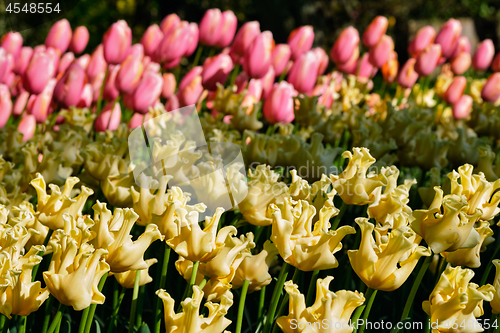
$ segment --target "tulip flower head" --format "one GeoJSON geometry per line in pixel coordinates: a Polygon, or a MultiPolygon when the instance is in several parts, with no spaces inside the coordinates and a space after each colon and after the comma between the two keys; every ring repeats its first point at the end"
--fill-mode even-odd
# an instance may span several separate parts
{"type": "Polygon", "coordinates": [[[244,57],[245,54],[248,48],[253,42],[255,38],[261,34],[260,27],[260,23],[257,21],[253,21],[244,23],[238,31],[234,39],[231,50],[234,52],[237,58],[244,57]]]}
{"type": "Polygon", "coordinates": [[[382,16],[376,16],[367,28],[363,34],[363,43],[366,47],[371,48],[375,46],[385,34],[387,30],[389,22],[387,18],[382,16]]]}
{"type": "Polygon", "coordinates": [[[112,64],[119,64],[123,62],[128,55],[129,50],[131,46],[132,38],[132,33],[130,28],[125,20],[120,20],[112,25],[107,31],[104,35],[102,43],[103,47],[103,56],[107,63],[112,64]]]}
{"type": "Polygon", "coordinates": [[[295,94],[293,86],[285,81],[281,81],[280,83],[275,83],[272,90],[266,100],[264,104],[264,116],[269,122],[274,123],[290,123],[294,118],[294,105],[293,98],[295,94]]]}
{"type": "Polygon", "coordinates": [[[394,43],[391,37],[387,36],[388,35],[383,35],[380,39],[377,44],[370,49],[369,56],[369,60],[371,64],[375,67],[379,68],[383,66],[389,59],[394,49],[394,43]]]}
{"type": "Polygon", "coordinates": [[[62,20],[55,22],[51,28],[46,38],[45,42],[45,46],[53,48],[58,49],[61,54],[65,52],[68,48],[70,44],[72,37],[72,32],[71,27],[67,19],[62,19],[62,20]]]}
{"type": "Polygon", "coordinates": [[[251,77],[258,78],[262,78],[268,71],[271,65],[274,42],[272,33],[269,31],[265,31],[257,36],[251,44],[246,50],[243,63],[243,68],[247,74],[251,77]]]}
{"type": "Polygon", "coordinates": [[[157,48],[162,40],[164,35],[162,31],[158,25],[155,24],[148,27],[145,32],[140,41],[144,48],[144,54],[151,57],[154,56],[157,48]]]}
{"type": "Polygon", "coordinates": [[[491,39],[486,39],[478,45],[477,49],[472,59],[472,66],[477,70],[487,70],[491,64],[493,60],[494,54],[495,56],[495,51],[493,43],[491,39]]]}
{"type": "Polygon", "coordinates": [[[291,51],[289,45],[287,44],[277,44],[273,51],[272,58],[272,65],[276,74],[279,75],[284,71],[287,65],[291,55],[291,51]]]}
{"type": "Polygon", "coordinates": [[[234,38],[236,32],[237,26],[237,19],[233,11],[228,10],[221,13],[220,27],[221,33],[220,31],[220,36],[218,40],[215,45],[220,48],[224,48],[230,45],[234,38]]]}
{"type": "Polygon", "coordinates": [[[420,28],[414,38],[410,43],[408,47],[408,53],[413,57],[417,57],[420,52],[433,43],[436,33],[432,26],[425,26],[420,28]]]}
{"type": "Polygon", "coordinates": [[[467,85],[467,80],[465,77],[461,76],[456,76],[453,80],[451,84],[450,84],[443,97],[448,104],[453,104],[457,103],[463,94],[467,85]]]}
{"type": "Polygon", "coordinates": [[[416,61],[415,66],[415,70],[418,74],[422,76],[426,76],[432,73],[437,65],[441,57],[441,46],[438,44],[431,44],[420,53],[416,61]]]}
{"type": "Polygon", "coordinates": [[[448,58],[452,56],[458,44],[462,29],[461,22],[455,19],[450,19],[444,24],[439,32],[435,38],[434,43],[441,46],[441,53],[444,58],[448,58]]]}
{"type": "Polygon", "coordinates": [[[84,26],[80,26],[75,29],[75,30],[72,36],[72,38],[69,46],[70,50],[76,54],[78,54],[82,53],[85,49],[88,43],[89,39],[89,34],[88,29],[84,26]]]}
{"type": "Polygon", "coordinates": [[[210,46],[214,46],[218,42],[221,37],[222,33],[222,14],[220,10],[216,8],[214,9],[210,9],[206,11],[200,22],[199,29],[200,27],[199,41],[204,45],[210,46]]]}
{"type": "Polygon", "coordinates": [[[316,55],[314,51],[308,51],[300,56],[300,58],[296,61],[294,63],[288,74],[288,82],[292,84],[297,91],[303,93],[310,93],[314,87],[319,69],[319,60],[316,55]]]}
{"type": "Polygon", "coordinates": [[[76,63],[70,65],[64,74],[59,80],[54,89],[54,97],[62,104],[67,107],[77,104],[80,100],[82,93],[84,87],[86,83],[86,77],[84,69],[76,63]]]}
{"type": "Polygon", "coordinates": [[[463,52],[459,54],[451,61],[451,69],[453,73],[457,75],[461,75],[466,72],[469,68],[471,64],[471,57],[469,53],[463,52]]]}
{"type": "Polygon", "coordinates": [[[217,83],[224,84],[229,74],[233,68],[233,63],[230,56],[225,54],[220,54],[206,60],[203,66],[203,70],[201,74],[202,80],[202,84],[204,88],[208,90],[213,91],[217,89],[217,83]]]}
{"type": "Polygon", "coordinates": [[[291,59],[294,60],[298,59],[302,54],[310,50],[314,41],[314,32],[312,26],[303,26],[293,30],[290,34],[288,38],[287,43],[289,45],[291,52],[291,59]]]}
{"type": "Polygon", "coordinates": [[[483,87],[481,91],[481,96],[483,100],[494,103],[495,102],[500,98],[500,72],[498,72],[490,75],[483,87]]]}
{"type": "Polygon", "coordinates": [[[12,54],[15,57],[17,57],[21,51],[22,46],[23,44],[23,40],[22,36],[19,32],[15,32],[11,31],[2,36],[0,45],[2,49],[3,49],[8,53],[12,54]]]}
{"type": "Polygon", "coordinates": [[[333,61],[338,64],[343,64],[350,60],[356,49],[358,49],[359,39],[359,34],[357,30],[353,27],[349,27],[344,29],[336,41],[330,52],[330,56],[333,61]]]}
{"type": "Polygon", "coordinates": [[[492,261],[494,265],[496,270],[493,286],[495,289],[493,300],[491,300],[490,304],[492,308],[492,314],[496,314],[500,313],[500,259],[496,259],[492,261]]]}

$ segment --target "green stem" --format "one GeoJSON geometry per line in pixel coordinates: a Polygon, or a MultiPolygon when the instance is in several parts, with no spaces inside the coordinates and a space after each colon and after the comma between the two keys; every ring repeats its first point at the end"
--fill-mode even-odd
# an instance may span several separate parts
{"type": "Polygon", "coordinates": [[[84,333],[88,317],[89,312],[90,310],[90,306],[83,310],[80,322],[78,333],[84,333]]]}
{"type": "Polygon", "coordinates": [[[146,285],[144,285],[139,288],[139,296],[137,304],[137,314],[136,325],[137,327],[141,327],[142,323],[142,317],[143,305],[145,290],[146,285]]]}
{"type": "Polygon", "coordinates": [[[267,317],[266,324],[264,331],[264,333],[271,333],[271,329],[273,324],[276,310],[285,281],[287,277],[290,266],[288,263],[284,262],[279,275],[278,280],[273,291],[273,293],[269,310],[267,317]]]}
{"type": "Polygon", "coordinates": [[[208,56],[208,58],[210,58],[214,55],[216,51],[214,47],[210,48],[208,56]]]}
{"type": "MultiPolygon", "coordinates": [[[[47,234],[44,240],[43,246],[46,247],[53,233],[53,229],[49,229],[47,234]]],[[[39,269],[40,263],[33,268],[32,273],[32,282],[34,282],[35,281],[38,269],[39,269]]],[[[36,254],[43,257],[45,251],[40,251],[36,254]]]]}
{"type": "Polygon", "coordinates": [[[331,228],[331,230],[335,230],[337,229],[344,214],[348,206],[349,205],[345,204],[342,200],[342,204],[338,215],[336,216],[331,228]]]}
{"type": "Polygon", "coordinates": [[[192,290],[194,285],[195,285],[197,274],[198,269],[199,265],[199,261],[197,261],[193,263],[193,266],[190,281],[189,283],[187,297],[190,297],[192,294],[192,290]]]}
{"type": "Polygon", "coordinates": [[[42,332],[45,333],[47,332],[49,325],[51,314],[52,305],[53,297],[52,295],[49,295],[49,297],[46,302],[45,308],[45,312],[44,320],[42,326],[42,332]]]}
{"type": "Polygon", "coordinates": [[[240,67],[239,63],[233,68],[232,75],[230,81],[229,87],[232,87],[234,84],[236,78],[238,74],[240,67]]]}
{"type": "Polygon", "coordinates": [[[281,73],[279,77],[278,82],[280,82],[285,78],[286,74],[286,70],[284,69],[282,73],[281,73]]]}
{"type": "Polygon", "coordinates": [[[209,279],[209,277],[205,276],[198,286],[199,286],[200,289],[203,289],[205,286],[209,279]]]}
{"type": "MultiPolygon", "coordinates": [[[[171,248],[165,242],[164,245],[165,246],[163,260],[161,271],[160,284],[156,289],[157,290],[165,287],[166,279],[168,268],[169,260],[171,248]]],[[[161,321],[161,300],[158,296],[155,304],[154,315],[155,315],[153,333],[160,333],[161,321]]],[[[199,46],[200,49],[203,46],[199,46]]]]}
{"type": "Polygon", "coordinates": [[[314,293],[316,282],[319,272],[319,270],[315,270],[312,274],[310,282],[308,289],[306,300],[306,306],[308,306],[312,305],[313,297],[314,297],[314,293]]]}
{"type": "MultiPolygon", "coordinates": [[[[96,310],[97,304],[91,304],[90,307],[89,313],[86,324],[84,333],[89,333],[93,322],[93,318],[96,310]]],[[[101,291],[102,291],[103,287],[108,276],[108,271],[101,279],[98,285],[98,290],[101,291]]]]}
{"type": "Polygon", "coordinates": [[[203,46],[201,45],[199,45],[196,53],[195,56],[192,67],[193,68],[197,66],[201,57],[203,50],[203,46]]]}
{"type": "Polygon", "coordinates": [[[382,83],[380,91],[380,96],[383,101],[385,94],[387,88],[387,84],[384,79],[384,81],[382,83]]]}
{"type": "Polygon", "coordinates": [[[243,282],[243,284],[240,299],[237,318],[236,329],[235,333],[241,333],[242,324],[244,311],[246,297],[249,285],[249,282],[246,278],[243,282]]]}
{"type": "Polygon", "coordinates": [[[25,333],[26,331],[27,316],[21,316],[21,324],[19,329],[19,333],[25,333]]]}
{"type": "Polygon", "coordinates": [[[131,310],[129,320],[129,324],[128,333],[132,333],[134,330],[134,326],[137,306],[137,302],[139,290],[140,274],[140,270],[137,270],[136,273],[133,292],[131,310]]]}
{"type": "Polygon", "coordinates": [[[54,333],[59,325],[60,327],[62,317],[65,310],[66,310],[66,306],[61,303],[60,304],[58,310],[48,330],[48,333],[54,333]]]}
{"type": "Polygon", "coordinates": [[[2,328],[2,332],[3,332],[8,330],[10,320],[4,315],[0,315],[0,327],[2,328]]]}
{"type": "Polygon", "coordinates": [[[116,318],[118,315],[119,309],[126,292],[126,288],[124,287],[122,287],[112,314],[110,324],[108,328],[107,333],[109,333],[113,332],[115,324],[116,324],[116,318]]]}
{"type": "Polygon", "coordinates": [[[369,287],[366,293],[368,299],[368,303],[364,312],[363,313],[363,325],[359,331],[361,333],[363,333],[365,328],[365,325],[367,321],[370,311],[374,301],[375,297],[378,291],[370,288],[369,287]]]}
{"type": "Polygon", "coordinates": [[[264,307],[266,290],[266,286],[263,286],[261,290],[260,291],[259,301],[257,317],[259,321],[260,321],[263,315],[263,311],[264,307]]]}
{"type": "MultiPolygon", "coordinates": [[[[376,290],[369,288],[368,287],[365,293],[365,300],[368,300],[368,303],[366,302],[362,305],[357,308],[353,315],[351,319],[351,322],[356,323],[367,306],[371,297],[372,293],[376,290]]],[[[357,332],[358,329],[357,328],[352,332],[357,332]]]]}
{"type": "Polygon", "coordinates": [[[500,251],[500,246],[497,246],[483,274],[481,279],[480,286],[481,286],[485,284],[488,277],[493,266],[492,260],[497,259],[496,256],[497,256],[499,251],[500,251]]]}

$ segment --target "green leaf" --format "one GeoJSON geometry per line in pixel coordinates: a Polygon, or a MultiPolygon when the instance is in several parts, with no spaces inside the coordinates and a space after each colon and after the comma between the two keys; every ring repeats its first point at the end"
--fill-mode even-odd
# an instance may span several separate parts
{"type": "Polygon", "coordinates": [[[151,332],[147,324],[145,323],[143,323],[140,327],[138,331],[138,333],[151,333],[151,332]]]}

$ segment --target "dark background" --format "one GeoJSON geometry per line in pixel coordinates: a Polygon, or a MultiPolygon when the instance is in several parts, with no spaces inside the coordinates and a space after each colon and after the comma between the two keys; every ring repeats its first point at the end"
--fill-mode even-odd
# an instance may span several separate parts
{"type": "MultiPolygon", "coordinates": [[[[500,29],[500,0],[332,0],[328,1],[300,0],[175,0],[63,0],[60,17],[68,18],[73,28],[85,24],[91,33],[89,45],[86,51],[90,52],[101,40],[103,34],[112,22],[124,18],[133,29],[134,42],[139,41],[142,34],[149,24],[161,22],[162,18],[170,13],[177,13],[182,19],[198,23],[206,9],[217,7],[223,10],[232,9],[237,16],[240,26],[244,21],[257,20],[261,23],[261,30],[271,30],[277,43],[285,42],[290,31],[297,26],[309,24],[313,26],[316,34],[315,45],[329,49],[342,28],[352,24],[362,32],[376,15],[383,15],[389,18],[391,23],[388,33],[395,39],[396,49],[400,55],[400,60],[405,57],[408,39],[412,33],[410,29],[410,22],[414,21],[434,24],[438,27],[441,22],[450,18],[473,18],[476,32],[480,40],[491,37],[498,51],[500,46],[498,36],[500,29]]],[[[20,15],[5,13],[7,2],[23,0],[0,0],[0,34],[10,30],[20,30],[27,27],[22,33],[26,44],[32,46],[43,43],[48,30],[57,17],[50,17],[45,14],[34,14],[27,18],[20,15]]]]}

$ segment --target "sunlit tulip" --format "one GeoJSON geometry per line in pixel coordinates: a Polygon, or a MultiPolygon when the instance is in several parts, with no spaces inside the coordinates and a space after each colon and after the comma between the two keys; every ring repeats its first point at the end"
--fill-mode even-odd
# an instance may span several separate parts
{"type": "Polygon", "coordinates": [[[319,65],[318,68],[318,76],[320,76],[324,74],[328,66],[329,58],[324,49],[317,47],[318,48],[313,48],[311,51],[315,54],[319,65]]]}
{"type": "Polygon", "coordinates": [[[178,15],[174,13],[168,15],[164,18],[160,24],[160,28],[164,35],[168,33],[180,24],[181,21],[178,15]]]}
{"type": "Polygon", "coordinates": [[[418,30],[414,38],[410,43],[408,47],[408,53],[413,57],[417,57],[420,52],[433,43],[436,33],[432,26],[424,26],[418,30]]]}
{"type": "Polygon", "coordinates": [[[104,58],[103,52],[103,48],[102,44],[99,44],[93,52],[89,63],[86,71],[88,77],[90,81],[93,81],[96,76],[100,73],[104,73],[106,69],[107,65],[107,64],[104,58]]]}
{"type": "Polygon", "coordinates": [[[91,84],[87,83],[84,87],[79,101],[76,106],[80,108],[89,108],[92,103],[93,99],[93,89],[91,84]]]}
{"type": "Polygon", "coordinates": [[[220,9],[214,8],[206,11],[199,24],[199,29],[200,31],[199,36],[199,40],[201,44],[209,46],[214,46],[218,42],[221,37],[222,33],[222,14],[220,9]]]}
{"type": "Polygon", "coordinates": [[[374,47],[380,40],[387,30],[389,22],[386,17],[382,16],[376,16],[372,21],[363,34],[362,40],[364,45],[369,48],[374,47]]]}
{"type": "Polygon", "coordinates": [[[233,64],[230,56],[225,54],[220,54],[218,55],[207,59],[203,65],[203,70],[201,74],[202,78],[202,84],[205,89],[213,91],[217,89],[217,83],[224,84],[229,74],[233,68],[233,64]]]}
{"type": "Polygon", "coordinates": [[[368,53],[365,53],[358,61],[358,66],[356,71],[358,78],[361,82],[365,83],[371,78],[375,75],[378,69],[370,63],[370,57],[368,53]]]}
{"type": "Polygon", "coordinates": [[[145,32],[140,41],[144,48],[144,53],[149,56],[154,56],[157,48],[163,38],[164,35],[159,26],[154,24],[147,28],[145,32]]]}
{"type": "Polygon", "coordinates": [[[272,58],[272,65],[277,76],[278,75],[279,75],[284,71],[287,64],[289,60],[291,55],[291,51],[289,45],[287,44],[279,44],[277,45],[276,45],[273,51],[272,58]]]}
{"type": "Polygon", "coordinates": [[[482,99],[488,102],[496,102],[500,97],[500,72],[498,72],[490,75],[486,82],[481,91],[481,95],[482,99]]]}
{"type": "Polygon", "coordinates": [[[479,44],[474,55],[472,59],[472,66],[477,70],[487,70],[491,64],[494,56],[495,55],[495,51],[493,43],[491,39],[487,39],[479,44]]]}
{"type": "Polygon", "coordinates": [[[71,52],[66,52],[61,58],[58,65],[57,73],[59,76],[59,73],[64,73],[73,62],[75,59],[75,57],[73,53],[71,52]]]}
{"type": "Polygon", "coordinates": [[[451,61],[451,69],[455,75],[461,75],[466,72],[469,68],[471,64],[471,56],[469,53],[463,52],[459,54],[451,61]]]}
{"type": "Polygon", "coordinates": [[[237,19],[235,15],[232,10],[227,10],[222,13],[220,23],[220,38],[216,41],[215,46],[222,48],[229,46],[233,40],[236,32],[237,26],[237,19]]]}
{"type": "Polygon", "coordinates": [[[7,123],[12,113],[13,106],[9,90],[7,86],[2,84],[0,84],[0,128],[4,128],[7,123]]]}
{"type": "MultiPolygon", "coordinates": [[[[119,71],[121,67],[120,65],[110,65],[108,70],[108,74],[106,77],[106,81],[104,82],[103,97],[104,100],[113,101],[118,97],[119,93],[119,91],[116,86],[116,78],[119,71]]],[[[96,91],[94,92],[100,93],[100,91],[96,91]]]]}
{"type": "Polygon", "coordinates": [[[115,130],[119,127],[121,119],[122,114],[121,113],[121,108],[120,104],[112,101],[106,104],[101,111],[101,112],[97,117],[94,124],[94,127],[97,132],[104,132],[107,130],[115,130]]]}
{"type": "Polygon", "coordinates": [[[162,97],[164,98],[168,98],[174,94],[176,89],[176,82],[175,75],[172,73],[164,73],[163,76],[163,80],[162,97]]]}
{"type": "Polygon", "coordinates": [[[188,26],[187,47],[184,56],[188,57],[192,55],[196,49],[198,45],[199,37],[199,29],[197,24],[195,23],[190,23],[188,26]]]}
{"type": "Polygon", "coordinates": [[[350,59],[346,62],[341,64],[337,64],[337,66],[338,70],[346,74],[350,74],[354,75],[355,74],[358,67],[359,53],[359,49],[355,48],[350,59]]]}
{"type": "Polygon", "coordinates": [[[66,107],[75,105],[79,102],[83,89],[83,88],[86,83],[86,77],[85,72],[78,64],[74,63],[67,70],[57,83],[54,90],[54,95],[55,99],[61,103],[66,107]]]}
{"type": "Polygon", "coordinates": [[[398,74],[398,70],[399,66],[398,57],[397,53],[394,50],[390,55],[389,60],[382,66],[381,71],[385,82],[389,83],[393,83],[396,79],[398,74]]]}
{"type": "Polygon", "coordinates": [[[318,59],[313,51],[309,51],[301,55],[299,59],[295,61],[289,73],[287,78],[288,82],[292,84],[296,90],[302,93],[307,93],[311,92],[315,85],[318,73],[319,63],[318,59]]]}
{"type": "Polygon", "coordinates": [[[118,90],[126,94],[130,94],[134,92],[137,87],[142,76],[144,70],[142,62],[140,57],[133,55],[129,55],[121,65],[115,79],[115,85],[118,90]]]}
{"type": "Polygon", "coordinates": [[[342,32],[335,42],[335,43],[331,50],[330,55],[331,59],[336,63],[341,64],[345,63],[350,60],[355,51],[358,47],[359,41],[359,34],[357,30],[353,27],[346,27],[342,32]]]}
{"type": "Polygon", "coordinates": [[[470,333],[484,331],[478,328],[482,326],[476,319],[484,314],[483,305],[484,301],[489,302],[493,299],[495,290],[493,286],[488,284],[480,287],[477,284],[470,282],[475,273],[472,270],[459,267],[448,267],[441,275],[429,298],[429,301],[424,301],[422,307],[426,314],[430,316],[430,324],[434,332],[451,332],[450,326],[445,323],[468,323],[465,327],[460,328],[460,324],[456,332],[470,333]]]}
{"type": "Polygon", "coordinates": [[[133,102],[134,110],[138,112],[145,113],[149,112],[149,108],[153,106],[160,96],[162,91],[163,83],[163,79],[160,73],[147,72],[143,76],[138,86],[133,95],[133,102]]]}
{"type": "Polygon", "coordinates": [[[25,114],[22,118],[17,128],[17,129],[23,136],[23,141],[25,142],[32,138],[34,135],[36,128],[36,120],[34,116],[33,115],[25,114]]]}
{"type": "Polygon", "coordinates": [[[128,127],[130,129],[134,129],[141,126],[145,121],[145,115],[144,115],[140,113],[134,113],[132,117],[129,122],[128,127]]]}
{"type": "Polygon", "coordinates": [[[431,44],[420,53],[417,58],[415,65],[415,70],[418,74],[422,76],[426,76],[432,73],[438,64],[441,57],[441,48],[439,44],[431,44]]]}
{"type": "Polygon", "coordinates": [[[477,268],[481,266],[480,253],[486,239],[490,237],[494,234],[490,227],[489,222],[481,222],[475,229],[479,236],[479,241],[477,245],[471,248],[459,249],[455,251],[451,252],[445,252],[441,254],[446,258],[447,262],[455,266],[465,266],[471,268],[477,268]]]}
{"type": "Polygon", "coordinates": [[[16,74],[20,75],[24,75],[25,72],[31,60],[33,53],[33,49],[30,47],[25,46],[27,47],[22,47],[19,56],[14,59],[15,61],[14,69],[13,70],[16,74]]]}
{"type": "Polygon", "coordinates": [[[262,84],[262,98],[267,99],[271,93],[273,86],[275,82],[275,72],[272,66],[271,66],[265,76],[258,80],[260,80],[262,84]]]}
{"type": "Polygon", "coordinates": [[[119,64],[123,62],[128,55],[129,50],[131,46],[132,40],[132,32],[125,20],[119,20],[112,25],[107,31],[104,35],[102,43],[103,47],[103,56],[107,63],[112,64],[119,64]]]}
{"type": "Polygon", "coordinates": [[[329,291],[329,286],[334,277],[328,275],[325,279],[316,279],[316,295],[314,304],[307,308],[305,295],[300,293],[298,286],[291,281],[285,282],[284,288],[289,297],[289,315],[277,318],[276,323],[281,328],[284,333],[308,332],[313,333],[322,333],[327,331],[333,333],[350,333],[353,329],[351,321],[351,317],[356,309],[362,305],[365,301],[363,294],[356,291],[342,290],[335,292],[329,291]],[[303,330],[296,329],[299,327],[305,328],[303,330]],[[328,323],[328,327],[322,324],[328,323]]]}
{"type": "Polygon", "coordinates": [[[269,31],[265,31],[257,36],[252,43],[247,49],[244,56],[243,64],[243,68],[247,74],[251,77],[260,78],[264,76],[268,71],[271,65],[273,48],[274,48],[274,42],[272,33],[269,31]]]}
{"type": "Polygon", "coordinates": [[[257,21],[253,21],[249,22],[245,22],[242,26],[238,31],[234,39],[231,50],[239,57],[243,57],[246,51],[253,42],[256,37],[260,35],[261,31],[260,30],[260,23],[257,21]]]}
{"type": "MultiPolygon", "coordinates": [[[[137,270],[132,270],[121,273],[114,273],[113,275],[118,283],[123,287],[129,289],[133,289],[135,281],[136,275],[137,270]]],[[[157,258],[146,259],[145,261],[148,266],[149,267],[140,271],[139,282],[139,286],[143,286],[153,281],[153,278],[149,274],[149,269],[153,264],[157,263],[157,258]]]]}
{"type": "Polygon", "coordinates": [[[456,76],[453,80],[451,84],[450,84],[443,97],[446,102],[450,104],[456,104],[463,94],[467,85],[467,80],[465,77],[461,76],[456,76]]]}
{"type": "Polygon", "coordinates": [[[387,36],[388,35],[383,35],[379,40],[377,44],[370,49],[369,54],[369,60],[372,65],[378,68],[382,67],[389,59],[390,55],[394,49],[394,43],[391,37],[387,36]]]}
{"type": "Polygon", "coordinates": [[[23,84],[26,90],[33,94],[37,94],[41,93],[49,81],[53,76],[55,74],[56,68],[53,60],[49,54],[45,52],[39,52],[41,53],[34,54],[24,74],[23,79],[23,84]]]}
{"type": "MultiPolygon", "coordinates": [[[[188,46],[189,39],[187,38],[190,34],[189,25],[187,22],[182,22],[167,34],[165,34],[162,40],[159,44],[156,53],[156,57],[158,62],[164,62],[168,63],[171,62],[176,61],[182,57],[186,53],[188,46]]],[[[168,67],[170,68],[174,67],[171,63],[168,67]]]]}
{"type": "Polygon", "coordinates": [[[23,40],[22,36],[19,32],[15,32],[11,31],[2,36],[1,41],[1,48],[3,48],[6,52],[11,54],[15,57],[17,57],[18,56],[23,44],[23,40]]]}
{"type": "Polygon", "coordinates": [[[179,84],[178,91],[178,95],[179,101],[182,106],[191,105],[195,104],[203,91],[202,80],[201,74],[204,67],[198,66],[190,70],[183,78],[179,84]]]}
{"type": "Polygon", "coordinates": [[[52,47],[59,50],[61,54],[65,52],[70,44],[72,36],[72,32],[70,24],[67,19],[62,19],[62,20],[55,22],[51,28],[46,38],[45,43],[46,47],[52,47]]]}
{"type": "Polygon", "coordinates": [[[88,29],[84,26],[78,26],[74,31],[72,37],[71,42],[69,46],[70,50],[76,54],[78,54],[82,53],[85,49],[88,43],[89,39],[89,34],[88,29]]]}
{"type": "Polygon", "coordinates": [[[442,27],[435,38],[434,43],[441,46],[441,53],[444,58],[448,58],[452,56],[458,44],[459,38],[462,31],[462,27],[460,21],[453,19],[449,19],[442,27]]]}
{"type": "Polygon", "coordinates": [[[30,96],[29,92],[25,91],[22,91],[17,97],[14,103],[13,110],[13,115],[16,117],[22,114],[22,113],[26,107],[28,100],[30,96]]]}
{"type": "Polygon", "coordinates": [[[454,58],[463,52],[468,53],[470,54],[471,48],[471,46],[469,40],[466,36],[460,36],[460,37],[458,40],[458,44],[452,56],[452,58],[454,58]]]}
{"type": "Polygon", "coordinates": [[[289,45],[291,52],[291,57],[293,60],[297,59],[304,53],[310,50],[314,41],[314,32],[312,26],[308,25],[309,26],[302,26],[293,30],[290,34],[288,38],[287,43],[289,45]]]}
{"type": "Polygon", "coordinates": [[[165,109],[167,112],[179,109],[180,107],[180,103],[178,98],[177,95],[171,95],[167,100],[165,104],[165,109]]]}
{"type": "Polygon", "coordinates": [[[490,304],[492,308],[492,314],[496,314],[500,313],[500,259],[496,259],[492,261],[495,267],[496,271],[493,285],[495,289],[495,291],[493,299],[490,303],[490,304]]]}
{"type": "MultiPolygon", "coordinates": [[[[56,79],[50,79],[47,85],[41,93],[37,95],[32,95],[28,101],[27,110],[29,113],[33,115],[38,123],[42,123],[46,121],[47,118],[50,111],[50,106],[53,96],[56,85],[57,84],[56,79]]],[[[75,82],[71,84],[77,92],[80,88],[80,83],[81,77],[78,77],[75,82]]],[[[78,100],[77,99],[77,103],[81,95],[75,96],[77,95],[69,91],[67,96],[69,101],[76,96],[78,100]]],[[[64,90],[60,97],[65,98],[65,92],[64,90]]]]}
{"type": "Polygon", "coordinates": [[[295,118],[294,111],[294,103],[293,99],[294,95],[294,87],[286,81],[282,81],[279,83],[275,83],[272,90],[270,94],[266,99],[264,104],[263,113],[266,120],[272,123],[290,123],[295,118]]]}

